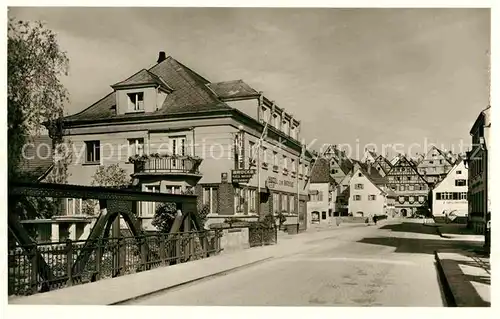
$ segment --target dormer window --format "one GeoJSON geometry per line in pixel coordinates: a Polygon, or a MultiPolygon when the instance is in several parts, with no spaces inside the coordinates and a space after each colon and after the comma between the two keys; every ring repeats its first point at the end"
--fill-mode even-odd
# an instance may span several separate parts
{"type": "Polygon", "coordinates": [[[138,92],[134,93],[129,93],[127,94],[128,98],[128,107],[129,111],[136,112],[144,111],[144,93],[142,92],[138,92]]]}

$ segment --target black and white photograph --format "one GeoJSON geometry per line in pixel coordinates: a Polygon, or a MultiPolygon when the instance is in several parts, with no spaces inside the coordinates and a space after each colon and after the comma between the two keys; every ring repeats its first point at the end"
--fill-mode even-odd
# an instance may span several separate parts
{"type": "MultiPolygon", "coordinates": [[[[326,308],[331,307],[492,307],[491,270],[491,213],[494,202],[491,119],[492,115],[492,7],[483,6],[374,7],[309,7],[179,6],[135,4],[116,6],[18,6],[13,2],[6,7],[6,59],[7,135],[4,139],[5,213],[5,287],[8,308],[28,305],[135,306],[121,309],[151,309],[138,306],[201,306],[326,308]]],[[[272,316],[293,316],[293,309],[286,314],[278,310],[272,316]]],[[[158,308],[159,317],[170,315],[158,308]]],[[[19,318],[12,309],[9,318],[19,318]]]]}

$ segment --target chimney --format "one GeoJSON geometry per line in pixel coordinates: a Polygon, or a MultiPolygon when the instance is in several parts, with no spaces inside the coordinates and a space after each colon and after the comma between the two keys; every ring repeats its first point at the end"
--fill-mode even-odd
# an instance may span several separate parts
{"type": "Polygon", "coordinates": [[[164,51],[160,51],[159,54],[158,58],[157,63],[161,63],[162,61],[166,60],[166,55],[164,51]]]}
{"type": "Polygon", "coordinates": [[[371,162],[368,162],[367,165],[367,169],[368,175],[371,175],[371,162]]]}

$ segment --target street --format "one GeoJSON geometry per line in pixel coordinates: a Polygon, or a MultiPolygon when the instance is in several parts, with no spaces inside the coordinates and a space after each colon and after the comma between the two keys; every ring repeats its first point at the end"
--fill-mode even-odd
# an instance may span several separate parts
{"type": "MultiPolygon", "coordinates": [[[[309,241],[310,248],[221,276],[133,301],[128,304],[145,305],[191,305],[214,306],[445,306],[433,255],[434,250],[457,247],[463,247],[463,243],[443,239],[437,235],[434,228],[425,226],[420,223],[403,221],[391,221],[379,226],[368,226],[323,230],[329,232],[328,237],[318,240],[309,241]]],[[[307,241],[309,234],[305,233],[301,239],[307,241]]]]}

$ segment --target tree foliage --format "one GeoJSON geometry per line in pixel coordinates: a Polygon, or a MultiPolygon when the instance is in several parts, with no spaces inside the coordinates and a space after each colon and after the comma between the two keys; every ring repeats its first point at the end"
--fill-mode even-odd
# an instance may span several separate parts
{"type": "Polygon", "coordinates": [[[61,75],[67,75],[68,61],[65,52],[61,51],[54,32],[48,29],[40,22],[33,23],[11,19],[8,24],[8,52],[7,57],[8,81],[7,92],[8,114],[8,178],[16,178],[19,174],[19,167],[22,149],[29,135],[35,135],[40,133],[43,123],[51,122],[62,117],[64,104],[68,101],[68,94],[60,80],[61,75]]]}
{"type": "MultiPolygon", "coordinates": [[[[127,173],[128,172],[117,164],[112,164],[105,166],[99,166],[96,171],[92,177],[91,186],[97,186],[119,188],[125,188],[129,186],[131,182],[130,177],[127,173]]],[[[89,215],[93,215],[96,207],[99,201],[93,199],[89,199],[84,201],[83,206],[83,213],[89,215]]]]}
{"type": "Polygon", "coordinates": [[[177,214],[176,203],[158,203],[156,206],[155,214],[152,221],[152,225],[157,228],[161,232],[166,233],[170,232],[176,216],[177,214]]]}

